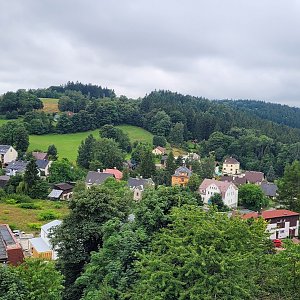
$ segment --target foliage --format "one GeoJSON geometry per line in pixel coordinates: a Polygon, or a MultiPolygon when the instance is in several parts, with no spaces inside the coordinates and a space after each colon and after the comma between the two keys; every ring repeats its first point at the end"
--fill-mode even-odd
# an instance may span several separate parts
{"type": "Polygon", "coordinates": [[[254,184],[244,184],[239,187],[239,191],[238,195],[240,204],[247,208],[251,210],[258,211],[262,211],[260,210],[268,205],[268,200],[259,186],[254,184]]]}
{"type": "Polygon", "coordinates": [[[58,219],[60,218],[60,215],[57,213],[51,210],[47,210],[42,212],[39,214],[39,220],[44,221],[48,221],[58,219]]]}
{"type": "Polygon", "coordinates": [[[163,136],[154,135],[153,138],[153,146],[156,147],[158,146],[165,147],[167,142],[165,137],[163,136]]]}
{"type": "Polygon", "coordinates": [[[284,205],[291,210],[299,212],[300,210],[300,162],[298,161],[294,161],[292,165],[287,165],[284,172],[284,176],[279,180],[278,181],[278,195],[279,193],[278,199],[280,203],[284,205]]]}
{"type": "Polygon", "coordinates": [[[86,141],[82,141],[81,144],[78,149],[77,163],[78,165],[79,166],[83,168],[88,169],[93,157],[93,153],[95,146],[96,141],[94,137],[90,134],[85,140],[86,141]]]}
{"type": "Polygon", "coordinates": [[[183,143],[184,139],[184,124],[182,123],[176,123],[172,128],[169,135],[168,139],[170,143],[175,145],[179,146],[183,143]]]}
{"type": "Polygon", "coordinates": [[[193,172],[189,179],[188,183],[188,187],[193,191],[194,191],[194,192],[198,190],[201,182],[201,180],[200,176],[194,173],[193,172]]]}
{"type": "Polygon", "coordinates": [[[139,166],[138,171],[142,177],[146,178],[150,178],[155,175],[156,171],[155,163],[155,159],[154,155],[150,149],[148,149],[143,152],[142,151],[141,160],[139,166]]]}
{"type": "Polygon", "coordinates": [[[217,193],[215,193],[215,194],[211,196],[209,200],[210,200],[210,203],[214,206],[216,206],[217,210],[220,211],[226,211],[226,208],[223,201],[222,196],[221,194],[217,193]]]}
{"type": "Polygon", "coordinates": [[[57,149],[55,145],[53,144],[51,145],[49,145],[47,151],[48,156],[49,160],[57,160],[57,149]]]}

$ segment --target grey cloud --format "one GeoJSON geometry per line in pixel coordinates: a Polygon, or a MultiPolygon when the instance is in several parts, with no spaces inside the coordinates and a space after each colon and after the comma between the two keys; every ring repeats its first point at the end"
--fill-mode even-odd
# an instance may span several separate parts
{"type": "Polygon", "coordinates": [[[0,7],[2,14],[0,21],[0,93],[21,88],[35,88],[64,83],[69,80],[76,80],[95,83],[114,88],[118,94],[124,94],[134,97],[142,96],[154,89],[168,89],[184,93],[212,98],[226,98],[259,99],[299,106],[300,82],[300,60],[298,52],[300,48],[300,5],[298,1],[254,1],[236,0],[188,1],[130,0],[95,1],[21,0],[10,1],[0,0],[0,7]]]}

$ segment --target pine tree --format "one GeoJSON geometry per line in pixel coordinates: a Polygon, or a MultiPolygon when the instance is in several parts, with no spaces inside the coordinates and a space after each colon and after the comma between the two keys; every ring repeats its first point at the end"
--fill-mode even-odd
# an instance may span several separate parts
{"type": "Polygon", "coordinates": [[[266,177],[269,182],[273,182],[276,178],[275,170],[274,169],[272,165],[271,165],[267,173],[266,177]]]}
{"type": "Polygon", "coordinates": [[[53,143],[51,146],[50,144],[47,151],[48,157],[51,160],[57,160],[57,149],[55,145],[53,143]]]}
{"type": "Polygon", "coordinates": [[[34,159],[31,159],[28,164],[25,171],[24,177],[24,181],[27,189],[31,189],[39,180],[40,178],[38,174],[39,174],[38,168],[34,159]]]}
{"type": "Polygon", "coordinates": [[[155,175],[156,172],[155,161],[154,155],[152,154],[151,150],[147,150],[143,152],[141,158],[141,162],[139,166],[139,169],[140,175],[144,177],[145,178],[149,178],[155,175]]]}
{"type": "Polygon", "coordinates": [[[88,169],[91,161],[93,158],[93,153],[96,140],[95,139],[93,136],[94,135],[90,135],[84,140],[86,141],[82,141],[80,147],[79,145],[78,151],[77,164],[82,167],[86,169],[88,169]]]}
{"type": "Polygon", "coordinates": [[[173,175],[177,167],[175,163],[175,159],[172,151],[171,151],[168,156],[166,162],[166,169],[170,175],[171,176],[173,175]]]}

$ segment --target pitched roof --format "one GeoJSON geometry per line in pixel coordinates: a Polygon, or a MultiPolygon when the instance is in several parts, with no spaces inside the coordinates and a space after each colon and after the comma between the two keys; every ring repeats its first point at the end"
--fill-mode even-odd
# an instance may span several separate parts
{"type": "Polygon", "coordinates": [[[166,148],[160,146],[156,146],[158,147],[154,148],[164,153],[166,150],[166,148]]]}
{"type": "Polygon", "coordinates": [[[145,188],[154,184],[151,178],[150,179],[138,178],[133,178],[129,177],[127,185],[131,188],[137,188],[141,190],[144,190],[145,188]]]}
{"type": "Polygon", "coordinates": [[[232,157],[228,157],[230,158],[226,158],[224,162],[226,164],[239,164],[239,161],[232,157]]]}
{"type": "Polygon", "coordinates": [[[273,183],[266,182],[262,182],[262,184],[260,186],[265,195],[271,197],[275,197],[278,189],[277,185],[273,183]]]}
{"type": "Polygon", "coordinates": [[[231,185],[232,185],[235,190],[237,190],[237,188],[235,184],[231,182],[225,181],[220,181],[213,179],[206,179],[208,178],[204,179],[199,188],[200,194],[202,190],[206,190],[209,186],[213,184],[217,186],[221,192],[222,196],[223,197],[224,197],[226,192],[231,185]]]}
{"type": "MultiPolygon", "coordinates": [[[[261,215],[264,219],[268,220],[268,219],[284,217],[291,216],[299,216],[299,213],[294,212],[289,210],[281,209],[277,209],[279,210],[272,210],[262,211],[261,215]]],[[[249,213],[242,216],[243,219],[256,218],[259,216],[258,212],[251,212],[253,213],[249,213]]]]}
{"type": "Polygon", "coordinates": [[[45,159],[37,159],[36,162],[37,167],[40,169],[45,169],[49,163],[49,161],[45,159]]]}
{"type": "Polygon", "coordinates": [[[54,188],[58,190],[63,190],[61,191],[69,190],[74,188],[74,186],[68,183],[57,183],[59,184],[54,184],[54,188]]]}
{"type": "Polygon", "coordinates": [[[111,169],[105,169],[104,168],[103,173],[106,173],[114,175],[117,180],[121,180],[123,176],[123,173],[117,169],[115,168],[111,169]]]}
{"type": "Polygon", "coordinates": [[[252,183],[261,183],[264,179],[264,173],[255,171],[245,171],[245,175],[244,177],[246,178],[247,182],[252,183]]]}
{"type": "Polygon", "coordinates": [[[38,238],[33,238],[29,240],[31,244],[37,251],[41,253],[41,252],[45,252],[50,251],[52,250],[50,246],[40,237],[36,237],[38,238]]]}
{"type": "Polygon", "coordinates": [[[33,157],[37,158],[35,159],[38,160],[43,160],[47,158],[48,154],[45,152],[32,152],[33,157]]]}
{"type": "Polygon", "coordinates": [[[8,151],[11,146],[9,145],[0,145],[0,154],[4,154],[8,151]]]}
{"type": "Polygon", "coordinates": [[[6,168],[7,170],[11,169],[19,172],[25,171],[26,167],[28,163],[28,161],[16,160],[18,161],[13,161],[8,164],[6,168]]]}
{"type": "Polygon", "coordinates": [[[86,182],[88,184],[98,184],[98,185],[103,183],[107,178],[112,177],[114,178],[114,175],[112,174],[99,172],[93,171],[89,171],[86,177],[85,183],[86,182]]]}
{"type": "Polygon", "coordinates": [[[173,176],[181,176],[182,173],[186,173],[189,178],[192,174],[192,171],[188,168],[184,166],[182,166],[178,167],[175,171],[175,172],[173,176]]]}
{"type": "Polygon", "coordinates": [[[63,192],[62,190],[54,189],[52,189],[52,190],[48,196],[48,198],[50,198],[59,199],[61,195],[63,192]]]}
{"type": "Polygon", "coordinates": [[[224,182],[226,181],[231,182],[235,184],[237,186],[244,184],[246,184],[246,182],[247,182],[245,177],[228,176],[221,176],[219,179],[219,180],[224,182]]]}
{"type": "Polygon", "coordinates": [[[41,226],[41,229],[47,233],[45,234],[48,234],[51,228],[58,226],[62,224],[62,221],[60,220],[54,220],[50,222],[41,226]]]}

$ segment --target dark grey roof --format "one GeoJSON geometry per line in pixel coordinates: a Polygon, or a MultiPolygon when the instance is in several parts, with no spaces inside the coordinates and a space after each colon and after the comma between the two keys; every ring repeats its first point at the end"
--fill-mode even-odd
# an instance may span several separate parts
{"type": "Polygon", "coordinates": [[[74,186],[68,183],[57,183],[59,184],[54,184],[54,189],[65,191],[67,190],[71,190],[75,187],[74,186]]]}
{"type": "Polygon", "coordinates": [[[277,185],[273,183],[264,182],[261,184],[261,188],[265,195],[271,197],[275,197],[277,192],[278,187],[277,186],[277,185]]]}
{"type": "Polygon", "coordinates": [[[114,175],[112,174],[99,172],[93,171],[89,171],[86,177],[85,183],[86,182],[88,184],[98,184],[98,185],[103,183],[106,179],[110,177],[114,178],[114,175]]]}
{"type": "Polygon", "coordinates": [[[138,178],[130,178],[128,179],[128,183],[127,185],[131,188],[137,188],[141,190],[143,190],[145,187],[150,186],[154,184],[151,178],[150,179],[138,178]]]}
{"type": "Polygon", "coordinates": [[[0,154],[4,154],[8,151],[11,146],[9,145],[0,145],[0,154]]]}
{"type": "Polygon", "coordinates": [[[7,170],[11,169],[16,171],[18,172],[22,172],[26,170],[26,167],[28,163],[27,161],[17,160],[19,161],[13,161],[8,164],[6,168],[7,170]]]}
{"type": "Polygon", "coordinates": [[[4,261],[7,260],[8,257],[6,247],[7,249],[7,246],[15,245],[16,243],[13,237],[12,238],[12,234],[6,225],[2,224],[4,225],[0,225],[0,260],[4,261]]]}
{"type": "Polygon", "coordinates": [[[44,159],[37,159],[36,162],[37,167],[40,169],[45,169],[49,163],[49,161],[44,159]]]}
{"type": "Polygon", "coordinates": [[[175,174],[173,175],[178,176],[180,176],[182,172],[183,173],[187,173],[188,178],[189,177],[192,175],[192,171],[188,168],[184,166],[182,166],[178,167],[175,171],[175,174]]]}

